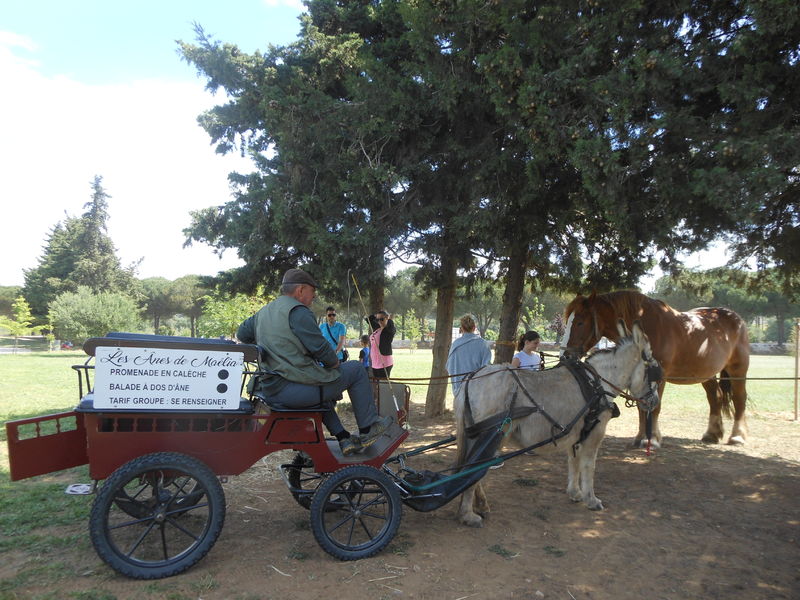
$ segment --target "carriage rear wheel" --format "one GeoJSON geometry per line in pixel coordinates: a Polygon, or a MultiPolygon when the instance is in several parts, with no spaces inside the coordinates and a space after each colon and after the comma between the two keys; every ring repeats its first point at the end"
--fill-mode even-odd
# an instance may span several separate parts
{"type": "Polygon", "coordinates": [[[311,506],[312,498],[314,492],[324,477],[324,476],[315,472],[313,460],[306,453],[298,452],[295,456],[291,464],[286,468],[287,474],[287,478],[291,488],[304,491],[292,491],[292,496],[299,505],[308,510],[311,506]]]}
{"type": "Polygon", "coordinates": [[[135,579],[154,579],[175,575],[188,569],[206,555],[218,538],[224,522],[225,510],[224,492],[215,474],[201,461],[179,453],[154,453],[137,458],[120,467],[108,478],[95,499],[90,516],[90,537],[99,556],[117,572],[135,579]]]}
{"type": "Polygon", "coordinates": [[[311,527],[315,537],[322,548],[331,555],[341,560],[355,560],[368,557],[378,553],[391,542],[398,530],[402,514],[402,504],[399,491],[393,481],[384,473],[368,465],[354,465],[342,469],[327,477],[318,487],[311,504],[311,527]]]}

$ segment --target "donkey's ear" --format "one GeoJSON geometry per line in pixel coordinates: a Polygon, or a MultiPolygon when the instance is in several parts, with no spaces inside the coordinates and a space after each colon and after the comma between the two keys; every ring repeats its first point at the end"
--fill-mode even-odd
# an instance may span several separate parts
{"type": "Polygon", "coordinates": [[[646,335],[641,327],[640,321],[637,320],[633,322],[632,334],[635,344],[640,347],[643,347],[647,339],[646,335]]]}
{"type": "Polygon", "coordinates": [[[620,318],[617,323],[617,328],[620,338],[630,337],[631,333],[626,324],[624,320],[620,318]]]}

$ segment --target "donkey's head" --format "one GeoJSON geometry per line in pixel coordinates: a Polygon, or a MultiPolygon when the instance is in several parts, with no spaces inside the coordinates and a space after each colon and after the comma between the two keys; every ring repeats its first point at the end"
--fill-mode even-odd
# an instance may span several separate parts
{"type": "Polygon", "coordinates": [[[616,351],[620,354],[619,358],[624,361],[629,361],[629,368],[630,376],[625,386],[638,401],[640,408],[651,410],[659,403],[658,385],[663,376],[661,366],[653,356],[649,340],[638,321],[634,321],[632,330],[628,329],[623,320],[619,319],[617,327],[620,338],[616,351]]]}

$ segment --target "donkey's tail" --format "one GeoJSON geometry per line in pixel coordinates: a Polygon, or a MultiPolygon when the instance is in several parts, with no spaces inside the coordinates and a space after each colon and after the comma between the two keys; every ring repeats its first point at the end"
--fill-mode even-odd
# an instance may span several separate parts
{"type": "Polygon", "coordinates": [[[469,442],[466,433],[466,412],[464,409],[462,403],[460,410],[456,409],[456,430],[457,452],[455,465],[457,469],[466,462],[469,442]]]}
{"type": "Polygon", "coordinates": [[[719,380],[719,384],[722,394],[722,411],[726,417],[732,417],[732,411],[731,407],[732,403],[732,386],[729,373],[723,369],[720,374],[719,380]]]}

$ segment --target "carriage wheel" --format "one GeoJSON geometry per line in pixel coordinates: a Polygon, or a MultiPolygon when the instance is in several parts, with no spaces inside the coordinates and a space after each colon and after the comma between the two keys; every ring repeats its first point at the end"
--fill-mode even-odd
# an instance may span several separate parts
{"type": "Polygon", "coordinates": [[[291,487],[297,489],[308,490],[309,493],[292,492],[292,496],[299,505],[308,510],[311,506],[313,491],[318,487],[324,476],[314,472],[314,467],[313,460],[307,455],[299,451],[295,456],[290,466],[287,467],[287,478],[291,487]]]}
{"type": "Polygon", "coordinates": [[[90,516],[90,537],[98,555],[117,572],[135,579],[154,579],[175,575],[191,567],[211,549],[222,529],[225,513],[224,493],[218,479],[208,467],[198,460],[178,453],[154,453],[132,460],[118,469],[108,478],[95,499],[90,516]]]}
{"type": "Polygon", "coordinates": [[[356,560],[374,555],[390,543],[399,528],[402,512],[402,503],[398,489],[388,476],[373,467],[362,465],[353,465],[337,471],[322,482],[314,495],[311,506],[311,526],[315,537],[322,548],[331,555],[341,560],[356,560]]]}

